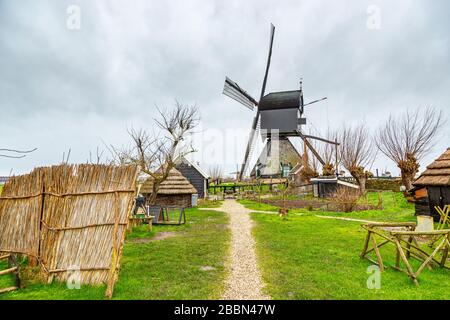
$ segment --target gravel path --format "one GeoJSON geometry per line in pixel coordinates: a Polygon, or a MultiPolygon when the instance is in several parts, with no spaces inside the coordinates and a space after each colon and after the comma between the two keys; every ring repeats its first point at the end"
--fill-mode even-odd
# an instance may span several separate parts
{"type": "Polygon", "coordinates": [[[249,213],[254,211],[249,210],[234,200],[225,200],[221,208],[217,209],[230,215],[230,227],[232,235],[231,254],[231,264],[229,267],[229,275],[225,287],[225,292],[222,298],[226,300],[268,300],[270,297],[262,293],[263,284],[257,262],[255,250],[255,242],[251,233],[252,223],[249,213]]]}

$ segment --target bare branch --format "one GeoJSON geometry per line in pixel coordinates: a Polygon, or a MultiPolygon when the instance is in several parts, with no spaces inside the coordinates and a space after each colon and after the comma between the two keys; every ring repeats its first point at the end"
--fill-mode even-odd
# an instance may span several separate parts
{"type": "Polygon", "coordinates": [[[124,163],[132,163],[137,164],[142,172],[148,174],[153,181],[153,188],[150,203],[154,205],[160,184],[166,180],[171,170],[175,167],[177,159],[186,156],[195,151],[191,144],[186,142],[186,138],[190,135],[198,124],[199,120],[197,107],[193,106],[187,106],[177,102],[172,110],[162,110],[158,108],[159,117],[155,121],[156,125],[161,129],[162,135],[151,134],[142,129],[129,129],[128,133],[131,138],[132,144],[129,148],[116,148],[110,145],[108,149],[113,157],[117,162],[124,163]]]}
{"type": "Polygon", "coordinates": [[[370,173],[365,169],[373,164],[376,154],[372,139],[368,128],[364,122],[361,123],[353,127],[348,127],[344,126],[341,130],[339,136],[340,145],[339,149],[340,153],[340,160],[342,164],[351,174],[359,184],[361,193],[365,194],[365,183],[370,173]]]}
{"type": "Polygon", "coordinates": [[[23,151],[24,150],[11,149],[4,148],[0,149],[0,157],[6,158],[19,159],[26,157],[26,155],[33,152],[37,150],[37,148],[32,149],[23,151]],[[18,155],[12,155],[7,153],[11,153],[20,154],[18,155]]]}
{"type": "Polygon", "coordinates": [[[407,110],[404,114],[399,117],[390,116],[388,120],[379,128],[376,136],[375,143],[378,149],[385,155],[397,164],[401,171],[403,183],[408,189],[412,187],[412,181],[419,168],[419,162],[425,155],[431,151],[435,144],[437,135],[444,124],[442,111],[429,107],[423,111],[419,108],[413,111],[407,110]]]}

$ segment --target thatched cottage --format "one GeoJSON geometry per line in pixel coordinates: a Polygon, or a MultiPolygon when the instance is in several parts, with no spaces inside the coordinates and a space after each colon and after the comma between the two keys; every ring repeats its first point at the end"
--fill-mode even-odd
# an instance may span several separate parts
{"type": "Polygon", "coordinates": [[[415,195],[416,201],[416,214],[430,214],[438,220],[439,215],[435,209],[435,206],[443,207],[448,204],[450,204],[450,148],[448,148],[442,155],[431,164],[427,168],[413,184],[415,188],[411,191],[415,195]]]}
{"type": "MultiPolygon", "coordinates": [[[[156,204],[162,206],[188,207],[192,207],[192,195],[197,194],[197,190],[195,188],[177,169],[173,168],[170,172],[168,178],[160,185],[156,201],[156,204]]],[[[140,191],[141,194],[148,199],[152,193],[153,179],[149,176],[142,185],[140,191]]]]}

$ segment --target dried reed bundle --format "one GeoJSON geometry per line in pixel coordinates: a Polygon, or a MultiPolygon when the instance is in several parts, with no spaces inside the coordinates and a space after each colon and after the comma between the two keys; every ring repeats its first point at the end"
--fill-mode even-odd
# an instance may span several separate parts
{"type": "Polygon", "coordinates": [[[40,216],[42,209],[43,169],[36,169],[30,174],[12,178],[5,185],[0,198],[0,252],[10,252],[21,253],[36,257],[38,257],[39,243],[40,216]]]}
{"type": "Polygon", "coordinates": [[[49,282],[54,280],[66,281],[72,272],[79,270],[80,280],[82,284],[99,284],[111,281],[110,269],[113,269],[113,284],[117,276],[115,272],[119,267],[125,233],[135,194],[134,187],[137,176],[137,166],[86,165],[65,165],[36,169],[29,175],[13,179],[6,185],[0,201],[0,251],[25,252],[39,257],[40,262],[49,282]],[[116,244],[114,253],[112,244],[116,244]],[[16,197],[29,197],[23,199],[16,197]],[[111,264],[114,259],[115,265],[111,264]]]}

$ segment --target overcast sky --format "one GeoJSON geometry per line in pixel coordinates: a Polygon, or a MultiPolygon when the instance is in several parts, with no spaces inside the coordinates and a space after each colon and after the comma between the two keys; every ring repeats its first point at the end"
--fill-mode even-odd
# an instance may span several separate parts
{"type": "MultiPolygon", "coordinates": [[[[86,162],[90,152],[107,144],[122,145],[128,143],[127,127],[152,129],[157,106],[170,107],[176,99],[187,104],[197,104],[201,112],[202,124],[196,139],[199,152],[196,157],[206,169],[211,163],[221,163],[229,173],[242,161],[246,138],[253,116],[252,112],[221,94],[225,75],[229,76],[255,97],[259,96],[267,55],[270,21],[277,27],[271,68],[266,91],[297,90],[300,78],[304,79],[305,100],[309,101],[327,96],[329,101],[307,107],[308,126],[312,130],[322,130],[329,125],[333,127],[365,120],[373,129],[391,113],[400,113],[408,108],[434,106],[441,109],[450,119],[450,21],[448,17],[450,2],[446,0],[420,1],[331,1],[306,0],[288,1],[191,1],[136,1],[88,0],[84,1],[0,0],[0,148],[39,149],[26,158],[15,160],[0,158],[0,175],[25,173],[36,166],[55,164],[62,160],[62,154],[71,148],[71,162],[86,162]]],[[[449,147],[450,125],[446,125],[434,150],[421,163],[425,165],[449,147]]],[[[393,163],[380,155],[373,167],[398,172],[393,163]]]]}

